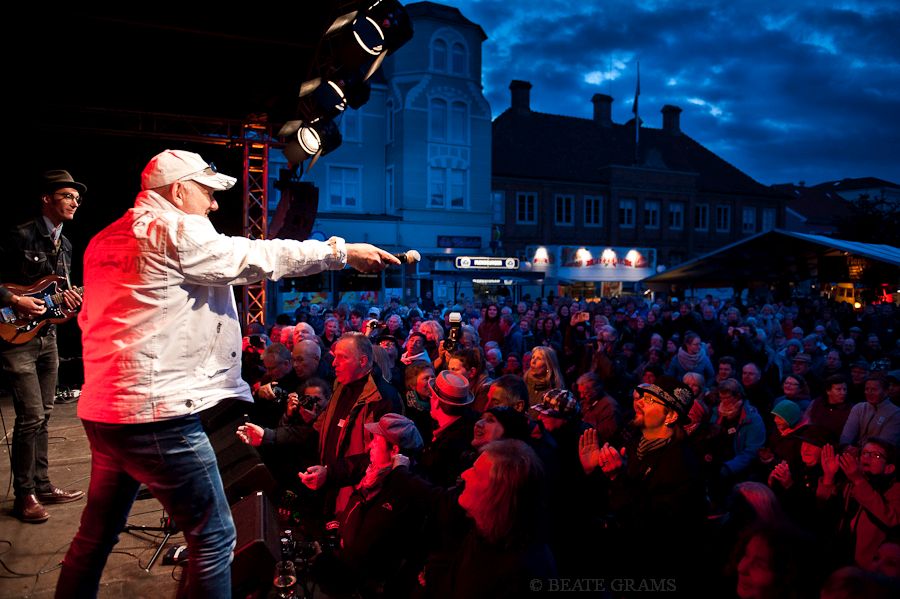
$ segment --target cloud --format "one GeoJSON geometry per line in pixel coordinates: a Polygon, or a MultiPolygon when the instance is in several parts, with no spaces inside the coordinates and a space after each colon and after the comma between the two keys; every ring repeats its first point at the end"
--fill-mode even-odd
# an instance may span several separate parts
{"type": "Polygon", "coordinates": [[[682,130],[764,184],[804,179],[810,183],[845,177],[876,176],[900,183],[900,162],[894,158],[900,139],[896,109],[900,101],[900,9],[890,0],[825,4],[818,1],[761,0],[754,2],[667,0],[634,2],[615,0],[602,3],[522,0],[514,5],[498,0],[446,0],[472,21],[481,25],[489,37],[483,46],[484,90],[496,116],[509,106],[508,82],[515,78],[532,82],[532,108],[538,111],[589,118],[592,110],[590,99],[598,91],[614,96],[613,120],[628,121],[634,92],[636,61],[641,61],[641,115],[648,127],[661,126],[660,108],[666,103],[683,107],[682,130]]]}

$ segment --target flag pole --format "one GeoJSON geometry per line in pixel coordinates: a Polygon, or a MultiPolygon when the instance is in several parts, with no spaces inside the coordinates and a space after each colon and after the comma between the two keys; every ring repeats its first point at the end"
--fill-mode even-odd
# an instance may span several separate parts
{"type": "Polygon", "coordinates": [[[640,62],[637,60],[637,75],[635,93],[632,110],[634,115],[635,137],[635,145],[634,156],[635,164],[639,163],[639,132],[640,128],[639,107],[640,83],[640,62]]]}

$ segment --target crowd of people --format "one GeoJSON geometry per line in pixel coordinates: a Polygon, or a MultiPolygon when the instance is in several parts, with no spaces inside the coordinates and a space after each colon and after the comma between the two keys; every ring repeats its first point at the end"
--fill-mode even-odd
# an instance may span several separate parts
{"type": "Polygon", "coordinates": [[[282,315],[270,330],[254,323],[245,330],[242,377],[252,385],[255,403],[251,418],[236,434],[259,449],[279,481],[282,505],[310,535],[327,520],[336,520],[342,532],[341,546],[312,572],[324,590],[368,596],[519,596],[538,580],[629,581],[619,587],[689,590],[702,587],[724,597],[850,597],[863,588],[868,596],[895,596],[900,575],[900,482],[895,478],[900,427],[900,327],[892,303],[857,310],[819,298],[744,305],[711,297],[677,303],[627,297],[586,302],[556,296],[512,303],[463,301],[437,306],[429,295],[420,302],[326,306],[304,300],[293,315],[282,315]]]}

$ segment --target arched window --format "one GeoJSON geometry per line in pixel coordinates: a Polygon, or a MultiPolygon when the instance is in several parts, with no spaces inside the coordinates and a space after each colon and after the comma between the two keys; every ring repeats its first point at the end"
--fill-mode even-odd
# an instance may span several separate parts
{"type": "Polygon", "coordinates": [[[433,41],[432,50],[432,70],[440,72],[447,72],[448,50],[446,41],[439,39],[433,41]]]}
{"type": "Polygon", "coordinates": [[[447,102],[442,99],[435,98],[430,101],[429,107],[430,117],[430,139],[443,141],[447,139],[447,131],[448,109],[447,102]]]}
{"type": "Polygon", "coordinates": [[[461,43],[457,42],[452,45],[451,56],[451,68],[453,74],[464,75],[467,73],[466,54],[465,46],[461,43]]]}

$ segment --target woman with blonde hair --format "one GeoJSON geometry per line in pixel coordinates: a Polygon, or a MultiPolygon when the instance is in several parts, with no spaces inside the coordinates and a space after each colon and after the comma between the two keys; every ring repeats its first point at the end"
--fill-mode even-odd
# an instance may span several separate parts
{"type": "Polygon", "coordinates": [[[541,346],[536,346],[532,351],[530,366],[524,377],[529,396],[529,407],[541,402],[544,394],[551,389],[566,389],[556,353],[551,347],[541,346]]]}

